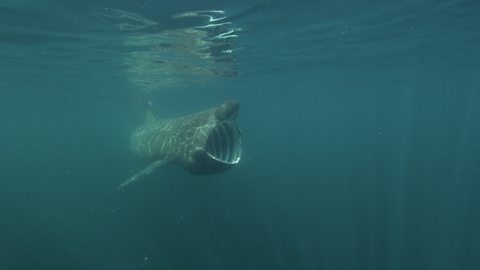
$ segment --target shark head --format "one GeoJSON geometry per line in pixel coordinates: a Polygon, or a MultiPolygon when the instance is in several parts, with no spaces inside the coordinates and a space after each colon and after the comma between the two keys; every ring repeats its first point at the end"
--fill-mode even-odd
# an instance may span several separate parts
{"type": "Polygon", "coordinates": [[[207,139],[196,149],[192,155],[192,161],[189,167],[189,171],[196,174],[209,174],[224,171],[239,163],[242,153],[242,137],[241,132],[235,121],[239,108],[239,103],[236,101],[228,101],[213,109],[214,120],[209,123],[208,128],[203,129],[207,139]]]}

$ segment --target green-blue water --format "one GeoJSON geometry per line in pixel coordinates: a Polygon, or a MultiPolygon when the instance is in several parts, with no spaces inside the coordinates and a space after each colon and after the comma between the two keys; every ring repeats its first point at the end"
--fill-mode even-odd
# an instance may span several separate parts
{"type": "Polygon", "coordinates": [[[388,269],[480,269],[480,67],[480,3],[465,1],[259,1],[11,1],[0,2],[0,269],[339,269],[383,270],[388,269]],[[237,99],[241,106],[238,121],[243,133],[244,148],[241,163],[226,173],[200,177],[190,175],[178,166],[168,166],[121,192],[115,187],[145,165],[131,154],[128,135],[143,121],[143,110],[138,101],[148,96],[158,116],[174,117],[208,108],[228,99],[237,99]],[[170,16],[191,10],[224,10],[230,27],[237,35],[229,61],[214,61],[197,52],[199,38],[176,30],[207,24],[206,17],[174,19],[170,16]],[[125,25],[137,27],[154,23],[153,27],[122,30],[125,25]]]}

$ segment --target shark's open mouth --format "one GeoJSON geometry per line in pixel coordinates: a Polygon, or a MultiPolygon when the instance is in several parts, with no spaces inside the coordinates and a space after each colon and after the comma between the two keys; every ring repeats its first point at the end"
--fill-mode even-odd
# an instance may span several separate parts
{"type": "Polygon", "coordinates": [[[227,164],[236,164],[240,161],[242,149],[242,143],[241,132],[233,121],[222,121],[217,124],[210,132],[208,138],[206,147],[206,151],[209,157],[219,162],[227,164]]]}

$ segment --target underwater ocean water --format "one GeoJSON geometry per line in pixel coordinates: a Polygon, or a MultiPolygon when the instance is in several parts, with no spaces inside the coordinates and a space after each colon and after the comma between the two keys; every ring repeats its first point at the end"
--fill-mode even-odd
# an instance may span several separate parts
{"type": "Polygon", "coordinates": [[[9,0],[0,2],[0,269],[316,269],[436,269],[480,269],[480,2],[471,0],[337,1],[250,0],[244,1],[106,1],[9,0]],[[144,120],[147,103],[158,117],[171,118],[201,111],[233,98],[241,104],[237,120],[244,140],[240,163],[224,173],[201,176],[191,175],[180,166],[169,164],[121,190],[117,186],[147,164],[131,152],[129,136],[144,120]]]}

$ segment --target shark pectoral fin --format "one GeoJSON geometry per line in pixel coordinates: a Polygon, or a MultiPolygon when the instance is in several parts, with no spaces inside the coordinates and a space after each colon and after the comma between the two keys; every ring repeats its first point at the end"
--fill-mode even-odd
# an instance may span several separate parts
{"type": "Polygon", "coordinates": [[[121,184],[117,187],[120,189],[121,189],[130,184],[150,174],[158,168],[166,164],[168,162],[165,160],[157,160],[145,168],[126,180],[121,184]]]}

